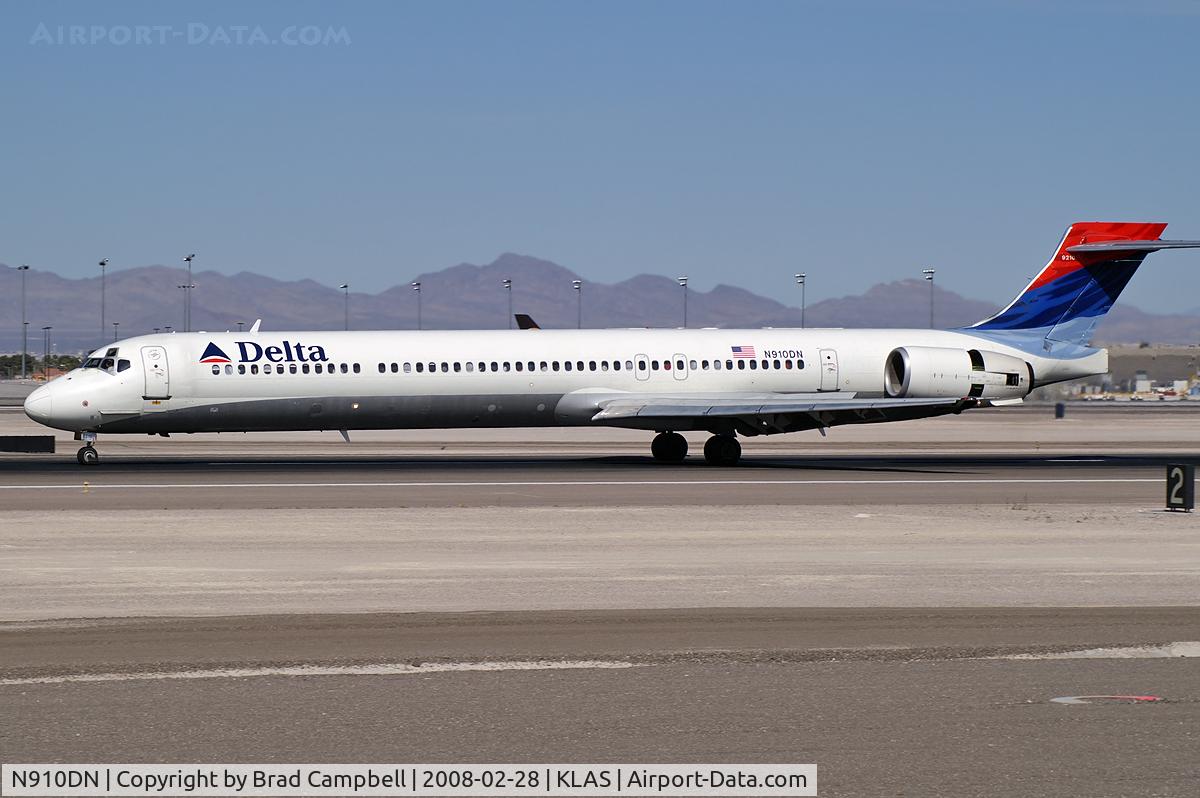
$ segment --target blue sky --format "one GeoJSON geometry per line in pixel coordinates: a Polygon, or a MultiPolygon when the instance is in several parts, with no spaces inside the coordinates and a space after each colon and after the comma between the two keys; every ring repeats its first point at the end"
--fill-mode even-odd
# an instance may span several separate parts
{"type": "MultiPolygon", "coordinates": [[[[0,170],[0,263],[26,262],[73,276],[95,274],[100,256],[120,267],[174,262],[194,250],[199,268],[262,273],[376,290],[461,261],[482,263],[507,250],[550,258],[596,281],[613,282],[639,273],[688,274],[700,290],[725,281],[796,304],[793,271],[809,273],[809,302],[937,268],[939,284],[969,296],[1004,303],[1047,258],[1066,224],[1079,219],[1170,221],[1167,237],[1200,238],[1200,104],[1198,100],[1200,5],[1188,2],[1050,2],[816,2],[77,3],[0,5],[0,101],[6,109],[0,170]],[[237,43],[238,27],[271,40],[332,30],[331,44],[237,43]],[[70,44],[72,25],[86,27],[86,43],[70,44]],[[142,25],[150,41],[119,43],[142,25]]],[[[1162,311],[1200,307],[1200,254],[1154,255],[1125,294],[1131,304],[1162,311]]]]}

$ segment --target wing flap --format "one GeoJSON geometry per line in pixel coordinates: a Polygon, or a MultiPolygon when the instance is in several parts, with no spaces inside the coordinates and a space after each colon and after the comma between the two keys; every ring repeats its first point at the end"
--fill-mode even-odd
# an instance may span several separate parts
{"type": "Polygon", "coordinates": [[[804,395],[790,396],[786,395],[741,397],[689,399],[667,396],[642,395],[617,398],[599,403],[599,410],[591,417],[594,423],[635,428],[689,430],[735,430],[745,435],[772,434],[822,428],[846,424],[875,423],[930,417],[961,412],[985,403],[971,398],[909,399],[851,398],[828,399],[804,395]]]}

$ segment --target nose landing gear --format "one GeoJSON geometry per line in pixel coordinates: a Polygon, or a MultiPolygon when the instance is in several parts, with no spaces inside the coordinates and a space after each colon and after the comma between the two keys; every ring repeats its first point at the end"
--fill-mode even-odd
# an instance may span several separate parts
{"type": "Polygon", "coordinates": [[[84,441],[84,446],[77,451],[77,459],[80,465],[87,466],[97,466],[99,461],[98,453],[94,446],[97,435],[93,430],[87,432],[83,432],[75,439],[84,441]]]}

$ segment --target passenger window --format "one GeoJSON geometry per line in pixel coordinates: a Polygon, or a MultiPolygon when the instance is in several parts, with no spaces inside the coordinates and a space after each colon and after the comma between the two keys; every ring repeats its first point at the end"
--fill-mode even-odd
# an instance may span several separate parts
{"type": "MultiPolygon", "coordinates": [[[[685,364],[683,360],[676,360],[676,368],[679,370],[685,370],[685,364]]],[[[694,369],[694,363],[693,366],[694,369]]]]}
{"type": "MultiPolygon", "coordinates": [[[[698,366],[697,361],[695,360],[691,360],[689,365],[691,370],[697,370],[698,366]]],[[[707,367],[707,362],[706,365],[707,367]]]]}
{"type": "Polygon", "coordinates": [[[527,370],[531,372],[535,370],[535,364],[533,361],[529,361],[528,363],[527,361],[527,370]]]}
{"type": "Polygon", "coordinates": [[[662,365],[664,370],[671,370],[673,364],[668,360],[664,360],[662,365]]]}
{"type": "Polygon", "coordinates": [[[727,359],[725,362],[725,367],[727,370],[731,370],[734,368],[732,360],[727,359]]]}
{"type": "Polygon", "coordinates": [[[394,362],[390,364],[390,369],[392,373],[399,373],[399,364],[394,362]]]}
{"type": "Polygon", "coordinates": [[[655,360],[651,360],[651,366],[652,370],[658,370],[659,368],[659,361],[655,360]]]}
{"type": "Polygon", "coordinates": [[[576,370],[581,371],[583,371],[585,367],[584,366],[584,362],[582,361],[577,361],[576,364],[576,370]]]}
{"type": "Polygon", "coordinates": [[[593,372],[597,370],[597,365],[596,361],[589,361],[589,370],[593,372]]]}
{"type": "Polygon", "coordinates": [[[220,367],[217,365],[213,365],[212,368],[212,372],[215,376],[220,374],[220,367]]]}
{"type": "Polygon", "coordinates": [[[468,362],[465,364],[465,368],[467,372],[473,372],[474,368],[474,364],[472,362],[468,362]]]}
{"type": "Polygon", "coordinates": [[[264,374],[268,374],[272,373],[272,368],[270,364],[264,364],[263,367],[263,372],[264,374]]]}
{"type": "Polygon", "coordinates": [[[515,363],[515,367],[516,371],[520,372],[523,370],[523,366],[522,362],[518,361],[515,363]]]}
{"type": "Polygon", "coordinates": [[[412,367],[410,363],[406,362],[403,365],[403,372],[407,374],[412,372],[412,367]]]}
{"type": "Polygon", "coordinates": [[[238,367],[238,374],[243,376],[246,372],[246,368],[244,364],[239,364],[238,367]]]}
{"type": "Polygon", "coordinates": [[[416,362],[416,370],[419,374],[424,372],[424,365],[422,362],[418,362],[417,364],[416,362]]]}
{"type": "MultiPolygon", "coordinates": [[[[608,361],[602,361],[600,365],[602,371],[609,371],[609,365],[608,361]]],[[[613,366],[619,370],[619,361],[614,361],[613,366]]]]}
{"type": "MultiPolygon", "coordinates": [[[[233,369],[232,365],[225,365],[224,369],[226,375],[230,375],[233,373],[233,369]]],[[[293,365],[293,369],[294,371],[294,367],[293,365]]]]}
{"type": "Polygon", "coordinates": [[[542,361],[541,363],[540,361],[540,369],[543,373],[544,372],[548,371],[548,364],[546,361],[542,361]]]}
{"type": "Polygon", "coordinates": [[[297,365],[293,363],[289,365],[289,373],[292,374],[296,374],[297,372],[297,365]]]}
{"type": "Polygon", "coordinates": [[[720,360],[715,360],[711,363],[714,370],[721,370],[722,364],[720,360]]]}
{"type": "Polygon", "coordinates": [[[803,369],[804,367],[804,361],[802,360],[797,360],[796,363],[796,368],[799,369],[803,369]]]}
{"type": "Polygon", "coordinates": [[[308,363],[304,363],[301,368],[302,372],[306,374],[310,373],[310,366],[308,363]]]}
{"type": "Polygon", "coordinates": [[[746,367],[746,361],[744,360],[738,360],[738,369],[743,371],[746,367]]]}
{"type": "MultiPolygon", "coordinates": [[[[493,361],[490,366],[492,372],[499,372],[499,362],[493,361]]],[[[507,367],[504,369],[507,371],[507,367]]]]}
{"type": "Polygon", "coordinates": [[[750,362],[749,360],[749,367],[753,370],[757,369],[759,363],[755,360],[751,360],[750,362]]]}
{"type": "MultiPolygon", "coordinates": [[[[646,369],[646,361],[638,361],[638,367],[641,371],[646,369]]],[[[631,366],[633,362],[629,361],[626,361],[626,367],[628,370],[632,370],[631,366]]]]}
{"type": "Polygon", "coordinates": [[[478,371],[483,372],[487,371],[487,364],[484,362],[479,362],[478,365],[478,371]]]}
{"type": "Polygon", "coordinates": [[[774,360],[773,363],[773,368],[777,369],[781,369],[781,364],[780,360],[774,360]]]}
{"type": "MultiPolygon", "coordinates": [[[[565,371],[572,371],[572,361],[565,361],[563,365],[565,371]]],[[[557,361],[555,365],[557,366],[557,361]]]]}
{"type": "MultiPolygon", "coordinates": [[[[621,361],[615,360],[612,365],[613,365],[613,370],[620,371],[622,367],[621,361]]],[[[626,361],[625,368],[632,371],[632,361],[626,361]]],[[[605,366],[607,371],[607,361],[605,361],[605,366]]]]}
{"type": "MultiPolygon", "coordinates": [[[[313,368],[314,372],[319,374],[323,372],[323,367],[321,363],[314,363],[313,368]]],[[[333,372],[333,368],[331,367],[330,371],[333,372]]]]}
{"type": "Polygon", "coordinates": [[[117,372],[119,373],[125,371],[131,367],[131,362],[126,359],[118,359],[117,372]]]}
{"type": "Polygon", "coordinates": [[[457,373],[462,371],[461,362],[454,362],[453,365],[453,371],[457,373]]]}
{"type": "MultiPolygon", "coordinates": [[[[505,372],[509,372],[511,367],[511,365],[508,361],[504,361],[502,365],[503,367],[503,371],[505,372]]],[[[519,366],[519,362],[517,365],[519,366]]]]}
{"type": "Polygon", "coordinates": [[[444,373],[449,371],[449,364],[446,362],[442,362],[441,365],[441,371],[444,373]]]}
{"type": "MultiPolygon", "coordinates": [[[[356,374],[361,373],[361,369],[360,364],[354,362],[352,370],[356,374]]],[[[343,374],[345,371],[345,364],[343,364],[342,368],[343,374]]]]}
{"type": "Polygon", "coordinates": [[[384,363],[380,362],[378,365],[378,371],[382,374],[386,372],[386,368],[384,363]]]}

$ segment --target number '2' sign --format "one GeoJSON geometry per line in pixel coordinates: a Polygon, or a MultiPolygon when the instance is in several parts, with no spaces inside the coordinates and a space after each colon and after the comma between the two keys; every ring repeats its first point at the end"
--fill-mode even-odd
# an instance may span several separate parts
{"type": "Polygon", "coordinates": [[[1195,481],[1195,466],[1188,464],[1168,464],[1166,474],[1166,509],[1171,510],[1191,511],[1194,507],[1195,481]]]}

